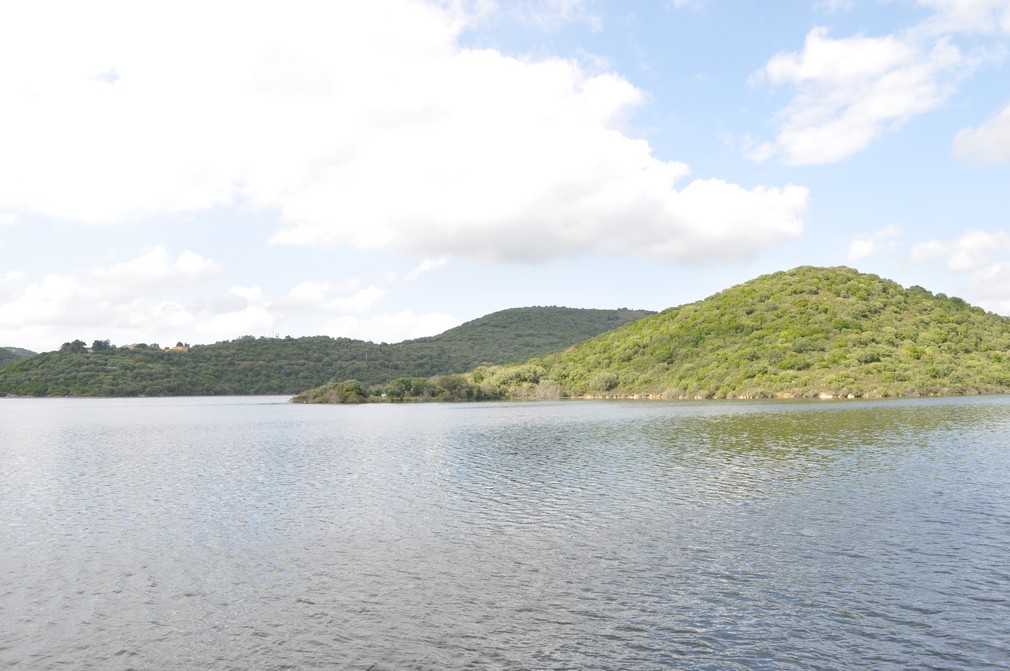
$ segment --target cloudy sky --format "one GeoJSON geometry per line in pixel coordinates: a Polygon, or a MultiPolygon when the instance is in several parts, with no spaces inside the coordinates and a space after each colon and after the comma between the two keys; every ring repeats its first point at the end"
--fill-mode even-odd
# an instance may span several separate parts
{"type": "Polygon", "coordinates": [[[378,0],[374,2],[56,2],[0,3],[0,344],[49,351],[74,338],[129,343],[206,343],[243,336],[330,335],[390,342],[433,334],[496,310],[529,305],[661,309],[690,302],[767,272],[803,265],[847,265],[1010,314],[1010,0],[806,0],[746,3],[727,0],[378,0]]]}

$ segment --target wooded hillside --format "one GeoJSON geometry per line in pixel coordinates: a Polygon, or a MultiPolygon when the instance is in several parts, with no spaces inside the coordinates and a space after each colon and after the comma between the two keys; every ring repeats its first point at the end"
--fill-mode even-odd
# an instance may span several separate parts
{"type": "Polygon", "coordinates": [[[532,307],[506,310],[482,317],[434,337],[388,344],[322,336],[298,338],[243,338],[219,343],[167,351],[158,345],[115,346],[107,341],[97,341],[90,346],[79,340],[65,343],[60,351],[45,353],[0,367],[0,394],[30,396],[139,396],[251,394],[291,394],[335,380],[355,379],[369,385],[384,384],[394,378],[461,372],[482,364],[515,362],[563,348],[652,313],[647,311],[578,309],[558,307],[532,307]]]}
{"type": "MultiPolygon", "coordinates": [[[[412,383],[420,398],[463,399],[501,399],[647,396],[657,398],[879,397],[940,394],[1000,393],[1010,391],[1010,320],[953,298],[918,287],[904,288],[894,282],[847,268],[803,267],[763,276],[694,303],[673,308],[587,340],[562,351],[516,365],[480,367],[463,376],[450,376],[412,383]]],[[[326,401],[362,398],[362,390],[337,387],[312,391],[295,400],[326,401]]],[[[364,398],[402,398],[395,388],[368,390],[364,398]]]]}
{"type": "Polygon", "coordinates": [[[8,347],[0,347],[0,366],[25,358],[36,355],[35,353],[25,349],[16,347],[8,347]]]}
{"type": "Polygon", "coordinates": [[[766,275],[691,304],[669,310],[524,365],[486,368],[478,375],[504,396],[518,396],[555,385],[563,395],[652,394],[670,398],[882,396],[1000,392],[1010,391],[1010,320],[953,298],[917,286],[906,289],[894,282],[847,268],[802,268],[766,275]]]}

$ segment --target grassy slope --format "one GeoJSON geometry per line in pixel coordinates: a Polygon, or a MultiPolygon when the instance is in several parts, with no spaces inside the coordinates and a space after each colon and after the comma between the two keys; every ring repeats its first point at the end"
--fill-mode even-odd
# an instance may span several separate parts
{"type": "Polygon", "coordinates": [[[519,361],[562,348],[651,313],[625,310],[585,310],[551,307],[535,307],[501,311],[473,321],[438,336],[394,344],[381,344],[322,336],[302,338],[242,338],[233,341],[192,347],[189,352],[164,352],[160,348],[142,347],[132,350],[122,347],[103,353],[50,352],[0,368],[0,394],[40,396],[97,396],[241,394],[290,394],[334,380],[358,379],[367,384],[382,384],[395,377],[423,376],[464,371],[486,362],[501,363],[519,361]]]}
{"type": "Polygon", "coordinates": [[[905,289],[896,283],[850,269],[803,267],[758,278],[698,302],[672,309],[612,331],[558,353],[517,366],[490,367],[477,371],[472,381],[483,386],[487,396],[618,395],[647,394],[676,398],[800,396],[885,396],[995,392],[1010,391],[1010,321],[954,298],[933,294],[919,287],[905,289]]]}

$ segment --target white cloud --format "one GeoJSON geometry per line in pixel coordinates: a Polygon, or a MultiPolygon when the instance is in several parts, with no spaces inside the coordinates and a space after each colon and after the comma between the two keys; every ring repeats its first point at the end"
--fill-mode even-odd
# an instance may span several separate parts
{"type": "Polygon", "coordinates": [[[91,268],[76,274],[50,275],[32,281],[24,271],[9,271],[0,281],[0,341],[40,349],[53,349],[68,339],[110,339],[123,344],[141,341],[145,342],[181,338],[192,339],[198,335],[207,337],[225,333],[230,337],[242,334],[229,330],[244,322],[250,326],[263,326],[269,322],[262,318],[269,305],[256,291],[237,288],[230,290],[226,301],[188,309],[176,302],[158,299],[158,295],[203,282],[217,273],[218,264],[191,251],[182,252],[173,260],[164,248],[153,248],[138,257],[104,268],[91,268]]]}
{"type": "MultiPolygon", "coordinates": [[[[601,127],[585,134],[558,119],[559,126],[536,137],[505,137],[490,129],[474,132],[470,143],[455,146],[438,136],[456,132],[466,121],[430,131],[417,140],[442,145],[452,164],[474,166],[457,174],[434,175],[408,160],[398,163],[392,155],[374,167],[342,176],[338,182],[319,182],[318,191],[300,210],[300,223],[279,233],[274,241],[292,244],[350,244],[365,248],[386,247],[405,254],[437,255],[454,254],[488,262],[532,262],[606,251],[629,253],[639,251],[664,260],[708,261],[741,258],[769,245],[801,234],[808,197],[808,190],[798,187],[747,189],[718,180],[695,180],[679,191],[673,187],[689,173],[685,165],[659,162],[650,156],[645,142],[633,141],[601,127]],[[395,201],[372,189],[382,184],[374,175],[402,172],[392,180],[403,186],[395,201]],[[344,224],[326,214],[332,211],[355,213],[344,224]],[[503,162],[480,165],[479,155],[498,156],[503,162]],[[523,165],[530,155],[537,157],[534,163],[523,165]]],[[[409,156],[429,155],[420,149],[409,156]]]]}
{"type": "Polygon", "coordinates": [[[499,5],[500,10],[507,7],[513,17],[521,21],[535,26],[543,30],[555,30],[564,25],[574,22],[584,22],[597,31],[602,29],[603,18],[592,10],[593,2],[589,0],[525,0],[518,2],[513,1],[499,5]]]}
{"type": "Polygon", "coordinates": [[[1010,262],[996,262],[973,273],[968,283],[967,290],[972,297],[972,302],[990,310],[1003,314],[1010,314],[1010,262]]]}
{"type": "Polygon", "coordinates": [[[322,309],[332,300],[331,293],[340,287],[334,283],[319,281],[305,281],[290,289],[286,296],[282,300],[282,305],[291,310],[303,310],[312,311],[322,309]]]}
{"type": "Polygon", "coordinates": [[[856,239],[850,245],[847,254],[847,258],[851,261],[856,261],[864,259],[874,255],[878,252],[878,245],[874,240],[860,239],[856,239]]]}
{"type": "MultiPolygon", "coordinates": [[[[0,209],[96,223],[121,222],[236,203],[280,212],[285,223],[273,240],[286,244],[345,245],[433,257],[455,255],[486,262],[533,262],[593,253],[646,253],[661,245],[663,259],[703,261],[742,257],[800,233],[807,193],[796,186],[744,188],[716,180],[687,181],[687,166],[654,158],[647,142],[624,135],[621,123],[646,102],[644,94],[618,75],[588,72],[571,60],[508,57],[496,51],[460,48],[458,33],[488,7],[463,1],[429,5],[407,0],[378,3],[202,3],[189,0],[161,6],[126,1],[9,3],[0,7],[0,23],[11,28],[0,43],[0,92],[4,97],[4,123],[0,128],[0,209]],[[718,216],[724,245],[714,244],[709,207],[719,210],[726,198],[754,205],[752,217],[718,216]]],[[[529,4],[570,21],[592,15],[588,3],[559,0],[529,4]]]]}
{"type": "Polygon", "coordinates": [[[21,271],[8,271],[0,279],[0,303],[10,299],[22,292],[24,288],[25,277],[25,273],[21,271]]]}
{"type": "Polygon", "coordinates": [[[822,10],[831,13],[836,13],[840,11],[847,11],[853,8],[853,0],[819,0],[816,4],[817,7],[822,10]]]}
{"type": "Polygon", "coordinates": [[[954,84],[977,64],[977,58],[966,56],[945,38],[924,44],[910,33],[880,37],[860,36],[836,39],[829,36],[826,28],[820,27],[809,31],[802,53],[777,53],[755,77],[756,82],[765,81],[796,86],[799,91],[791,103],[779,113],[781,128],[774,142],[763,143],[750,152],[751,159],[763,160],[777,154],[786,163],[800,165],[838,162],[866,148],[886,131],[900,126],[910,118],[935,108],[945,102],[954,90],[954,84]]]}
{"type": "Polygon", "coordinates": [[[105,293],[131,292],[189,285],[216,275],[220,270],[219,264],[196,253],[188,250],[180,254],[174,262],[170,259],[168,251],[163,247],[154,247],[135,259],[119,263],[107,269],[98,268],[90,271],[85,276],[89,282],[105,293]]]}
{"type": "Polygon", "coordinates": [[[995,263],[1001,252],[1010,251],[1010,235],[1002,231],[991,233],[975,230],[970,230],[956,239],[944,242],[933,239],[918,244],[911,250],[911,259],[915,262],[942,261],[950,271],[977,271],[995,263]]]}
{"type": "Polygon", "coordinates": [[[403,279],[406,281],[413,281],[422,275],[438,268],[446,264],[448,260],[444,257],[436,259],[425,259],[417,266],[404,275],[403,279]]]}
{"type": "Polygon", "coordinates": [[[204,342],[235,338],[244,334],[264,335],[273,334],[282,316],[258,287],[232,287],[221,297],[187,306],[176,301],[147,298],[138,293],[107,296],[85,276],[53,276],[29,284],[23,277],[14,278],[9,288],[7,280],[0,281],[0,342],[42,350],[56,349],[61,342],[78,338],[85,340],[108,339],[117,344],[148,342],[172,345],[178,340],[204,342]]]}
{"type": "Polygon", "coordinates": [[[288,311],[303,311],[329,313],[349,313],[360,314],[369,310],[388,293],[386,289],[374,286],[359,288],[356,281],[342,284],[317,281],[305,281],[295,286],[278,302],[278,306],[288,311]],[[354,293],[347,294],[348,288],[354,293]],[[344,295],[335,296],[339,292],[344,295]]]}
{"type": "Polygon", "coordinates": [[[1008,105],[977,128],[963,128],[956,134],[953,145],[954,155],[959,159],[984,163],[993,164],[1010,161],[1010,105],[1008,105]]]}
{"type": "Polygon", "coordinates": [[[790,184],[781,189],[762,189],[748,190],[736,185],[713,179],[693,181],[679,193],[662,198],[662,211],[651,216],[646,210],[635,220],[636,224],[624,229],[617,247],[626,253],[643,248],[646,255],[659,260],[689,264],[701,263],[714,258],[729,260],[745,258],[772,241],[783,241],[801,235],[809,198],[808,190],[790,184]]]}
{"type": "Polygon", "coordinates": [[[182,328],[189,327],[201,343],[235,338],[239,335],[273,335],[282,315],[273,308],[269,298],[264,295],[260,287],[235,286],[229,289],[227,297],[234,299],[229,309],[203,309],[195,313],[173,305],[171,307],[177,317],[176,323],[182,328]]]}
{"type": "MultiPolygon", "coordinates": [[[[0,211],[0,227],[7,226],[12,226],[16,223],[18,219],[17,215],[11,212],[4,212],[0,211]]],[[[3,253],[5,243],[0,239],[0,253],[3,253]]]]}
{"type": "Polygon", "coordinates": [[[916,263],[940,262],[949,270],[968,274],[969,278],[965,290],[966,297],[973,303],[1004,314],[1010,313],[1010,261],[1006,260],[1010,252],[1010,235],[1001,230],[992,233],[976,230],[969,230],[956,239],[944,241],[933,239],[922,242],[913,247],[910,257],[916,263]]]}
{"type": "Polygon", "coordinates": [[[938,34],[954,32],[968,32],[988,34],[999,32],[1010,33],[1010,0],[918,0],[918,4],[933,10],[935,14],[927,19],[919,28],[923,32],[938,34]]]}
{"type": "Polygon", "coordinates": [[[141,294],[184,286],[208,277],[216,272],[217,264],[192,252],[184,252],[173,263],[164,248],[155,248],[136,258],[107,268],[93,268],[76,275],[50,275],[37,282],[29,282],[24,272],[9,272],[4,279],[18,288],[4,292],[9,299],[0,313],[0,324],[11,325],[22,323],[51,326],[66,325],[94,325],[117,322],[116,312],[137,305],[141,294]]]}
{"type": "MultiPolygon", "coordinates": [[[[751,80],[795,87],[797,95],[777,116],[779,131],[774,141],[750,144],[746,155],[759,162],[775,156],[790,164],[817,164],[839,162],[861,151],[885,133],[900,127],[911,118],[942,106],[955,91],[958,82],[984,62],[1002,57],[1004,49],[978,47],[966,53],[953,44],[954,37],[970,36],[976,38],[1010,35],[1010,0],[920,0],[916,3],[932,13],[903,31],[877,37],[862,35],[833,39],[822,26],[808,32],[802,52],[776,54],[751,80]]],[[[996,117],[980,130],[978,141],[969,129],[962,130],[956,149],[965,154],[989,160],[992,150],[982,148],[982,142],[1000,133],[1001,123],[996,117]]],[[[832,11],[849,6],[845,0],[823,0],[821,7],[832,11]]]]}
{"type": "MultiPolygon", "coordinates": [[[[935,10],[936,14],[921,26],[923,31],[940,34],[954,32],[1010,35],[1010,0],[920,0],[920,4],[935,10]]],[[[1007,105],[977,128],[963,128],[956,134],[953,144],[953,153],[958,159],[989,164],[1001,163],[1010,160],[1010,105],[1007,105]]]]}
{"type": "Polygon", "coordinates": [[[897,239],[904,233],[900,227],[892,225],[862,236],[854,240],[848,248],[847,257],[849,261],[859,261],[875,255],[892,251],[897,247],[897,239]]]}
{"type": "Polygon", "coordinates": [[[346,337],[377,342],[397,343],[405,340],[434,335],[441,333],[460,324],[461,320],[449,314],[435,313],[416,315],[409,309],[395,314],[379,315],[365,318],[356,316],[343,316],[330,321],[324,329],[324,333],[333,337],[346,337]]]}
{"type": "MultiPolygon", "coordinates": [[[[189,250],[173,257],[163,248],[157,246],[133,258],[104,267],[89,268],[73,274],[51,275],[32,280],[24,271],[8,271],[0,277],[0,345],[12,344],[42,351],[57,349],[62,342],[79,338],[83,340],[106,339],[121,345],[141,342],[171,345],[178,341],[205,343],[236,338],[245,335],[272,336],[293,322],[309,325],[311,332],[392,342],[435,334],[460,323],[457,318],[443,313],[417,314],[407,311],[390,315],[372,314],[389,292],[388,286],[364,284],[358,277],[341,282],[307,280],[275,295],[259,286],[235,285],[222,291],[207,282],[218,274],[218,263],[189,250]],[[180,301],[179,295],[191,296],[180,301]]],[[[402,276],[394,274],[386,280],[390,283],[412,281],[425,272],[443,265],[441,260],[426,260],[402,276]]]]}

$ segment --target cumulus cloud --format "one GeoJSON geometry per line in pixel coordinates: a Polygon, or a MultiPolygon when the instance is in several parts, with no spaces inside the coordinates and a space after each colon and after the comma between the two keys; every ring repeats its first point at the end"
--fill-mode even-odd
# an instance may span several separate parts
{"type": "Polygon", "coordinates": [[[973,61],[945,39],[925,47],[908,35],[900,36],[831,38],[826,28],[820,27],[808,32],[802,52],[776,54],[756,76],[754,81],[793,85],[799,90],[792,102],[779,113],[781,127],[776,140],[758,145],[749,154],[757,161],[778,155],[785,163],[797,165],[839,162],[866,148],[886,131],[900,126],[910,118],[939,106],[953,93],[955,81],[973,67],[973,61]]]}
{"type": "Polygon", "coordinates": [[[975,230],[970,230],[954,240],[942,241],[933,239],[919,243],[912,248],[911,259],[915,262],[942,261],[949,270],[958,271],[978,271],[995,263],[1001,254],[1010,250],[1010,235],[1002,231],[991,233],[975,230]]]}
{"type": "Polygon", "coordinates": [[[179,326],[190,326],[200,342],[215,341],[234,338],[239,334],[248,335],[273,335],[282,315],[273,307],[272,302],[263,292],[261,287],[234,286],[228,290],[227,297],[233,299],[228,309],[210,309],[206,307],[195,311],[178,308],[179,326]]]}
{"type": "Polygon", "coordinates": [[[963,128],[956,134],[953,145],[954,156],[962,160],[993,164],[1010,161],[1010,104],[986,121],[978,128],[963,128]]]}
{"type": "MultiPolygon", "coordinates": [[[[987,51],[983,46],[964,53],[953,43],[956,37],[980,38],[1010,34],[1010,0],[919,0],[918,5],[932,12],[921,21],[900,32],[876,37],[863,35],[833,38],[825,27],[816,27],[807,34],[802,52],[778,53],[752,77],[752,83],[794,87],[797,95],[777,114],[778,134],[773,141],[752,144],[746,153],[756,161],[776,157],[791,165],[837,163],[865,149],[885,133],[901,127],[909,119],[943,105],[955,91],[959,81],[972,73],[980,64],[999,56],[999,49],[987,51]]],[[[961,141],[965,151],[974,155],[976,145],[969,134],[961,141]]],[[[836,9],[846,3],[822,3],[826,8],[836,9]]],[[[987,129],[985,135],[996,132],[996,128],[987,129]]]]}
{"type": "Polygon", "coordinates": [[[12,342],[42,342],[40,346],[52,348],[60,343],[53,341],[69,331],[86,331],[102,338],[149,333],[163,333],[168,328],[191,328],[198,320],[198,316],[187,313],[178,304],[145,297],[200,282],[216,274],[218,264],[191,251],[184,252],[172,260],[164,248],[155,248],[135,258],[104,268],[92,268],[77,274],[47,276],[38,280],[31,280],[24,271],[9,271],[0,282],[0,334],[12,342]]]}
{"type": "Polygon", "coordinates": [[[216,272],[217,264],[190,251],[182,253],[174,261],[170,260],[167,251],[162,248],[155,248],[134,259],[105,268],[94,268],[77,275],[50,275],[37,282],[29,282],[24,272],[19,271],[9,272],[3,282],[16,284],[17,290],[9,289],[5,292],[11,300],[4,304],[0,324],[29,323],[39,325],[79,324],[88,326],[117,321],[112,312],[137,305],[141,293],[183,286],[208,277],[216,272]]]}
{"type": "Polygon", "coordinates": [[[911,251],[911,260],[918,263],[941,262],[948,270],[968,274],[965,292],[972,302],[988,309],[1004,313],[1010,313],[1010,241],[1010,235],[1003,231],[990,232],[970,230],[955,239],[943,241],[932,239],[917,244],[911,251]]]}
{"type": "Polygon", "coordinates": [[[391,314],[374,314],[393,284],[414,281],[423,274],[445,265],[447,258],[425,260],[404,274],[388,273],[384,276],[385,286],[372,285],[364,286],[358,277],[343,282],[309,281],[299,283],[273,304],[286,315],[309,313],[326,321],[319,333],[336,337],[345,337],[378,342],[396,342],[440,333],[461,323],[460,319],[448,313],[431,313],[419,314],[406,310],[391,314]]]}
{"type": "Polygon", "coordinates": [[[188,250],[182,253],[173,261],[165,247],[154,247],[136,258],[116,264],[109,268],[97,268],[86,273],[85,280],[107,295],[114,292],[136,292],[154,288],[162,289],[172,286],[182,286],[194,283],[215,275],[221,270],[219,264],[196,253],[188,250]]]}
{"type": "MultiPolygon", "coordinates": [[[[924,24],[924,30],[940,33],[954,31],[973,33],[1010,35],[1010,0],[920,0],[920,3],[935,10],[936,14],[924,24]]],[[[1007,105],[976,128],[965,127],[956,134],[953,144],[953,153],[958,159],[988,164],[1002,163],[1010,160],[1010,105],[1007,105]]]]}
{"type": "MultiPolygon", "coordinates": [[[[487,8],[479,3],[391,0],[381,3],[202,3],[186,0],[162,6],[107,0],[98,3],[52,2],[4,4],[0,23],[11,28],[0,43],[0,89],[4,97],[4,123],[0,128],[0,209],[96,223],[121,222],[236,203],[281,213],[284,222],[272,240],[281,244],[344,245],[438,258],[450,254],[486,262],[533,262],[596,253],[650,253],[659,259],[700,261],[741,258],[801,233],[808,193],[796,186],[744,186],[689,178],[688,166],[654,157],[647,142],[625,134],[622,123],[645,103],[646,96],[619,75],[587,71],[574,61],[549,58],[515,58],[491,49],[461,48],[460,31],[487,8]],[[722,204],[730,200],[748,205],[749,216],[732,215],[722,204]]],[[[588,3],[551,0],[530,5],[570,21],[591,14],[588,3]]]]}
{"type": "MultiPolygon", "coordinates": [[[[33,279],[25,271],[11,270],[0,276],[0,342],[50,351],[69,339],[108,339],[117,344],[144,342],[170,345],[179,340],[201,343],[232,339],[243,335],[270,336],[280,332],[289,322],[307,320],[312,333],[395,342],[409,338],[432,335],[459,324],[460,320],[444,313],[416,314],[408,311],[389,315],[373,314],[389,292],[388,286],[366,285],[358,277],[339,282],[309,280],[278,292],[265,291],[261,286],[234,285],[222,290],[207,282],[219,275],[219,263],[189,250],[174,256],[159,246],[125,261],[62,275],[55,274],[33,279]],[[179,299],[184,287],[189,298],[179,299]]],[[[404,276],[387,278],[388,283],[411,281],[410,277],[442,265],[437,261],[425,261],[404,276]]]]}
{"type": "Polygon", "coordinates": [[[355,313],[365,313],[387,294],[387,290],[376,286],[359,287],[357,282],[337,283],[318,281],[307,281],[294,286],[278,304],[281,308],[291,311],[355,313]],[[347,295],[348,290],[354,292],[347,295]]]}
{"type": "Polygon", "coordinates": [[[664,261],[674,261],[685,264],[700,263],[714,258],[727,259],[743,259],[772,240],[784,240],[801,235],[809,197],[807,189],[790,185],[780,189],[761,188],[750,190],[719,180],[694,180],[675,196],[663,198],[662,212],[651,217],[643,212],[636,225],[625,229],[617,247],[627,253],[642,248],[647,256],[664,261]]]}
{"type": "Polygon", "coordinates": [[[901,227],[892,225],[862,236],[854,240],[850,245],[847,252],[847,258],[851,261],[859,261],[881,253],[893,251],[897,246],[897,238],[903,234],[901,227]]]}
{"type": "Polygon", "coordinates": [[[917,0],[919,5],[933,10],[934,14],[926,19],[919,28],[924,32],[939,34],[954,32],[964,32],[988,34],[1001,32],[1010,34],[1010,0],[917,0]]]}
{"type": "Polygon", "coordinates": [[[1010,314],[1010,262],[996,262],[973,273],[970,277],[967,287],[973,302],[989,310],[1003,314],[1010,314]]]}

